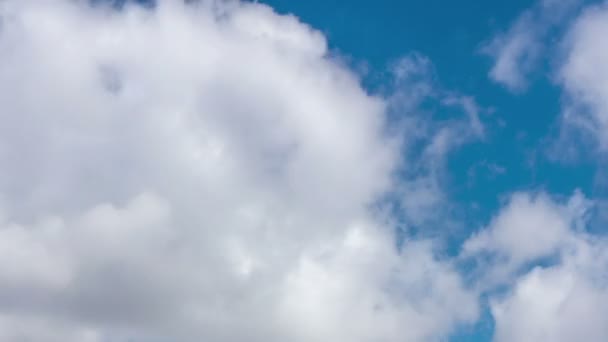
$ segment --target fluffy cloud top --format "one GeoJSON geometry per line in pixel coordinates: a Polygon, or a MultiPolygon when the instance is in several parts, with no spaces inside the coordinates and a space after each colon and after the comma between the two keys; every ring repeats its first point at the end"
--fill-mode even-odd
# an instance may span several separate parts
{"type": "Polygon", "coordinates": [[[487,244],[483,247],[508,256],[506,261],[502,260],[491,266],[494,275],[504,273],[495,271],[500,268],[513,269],[512,264],[525,262],[529,265],[536,265],[532,261],[539,258],[549,258],[544,266],[539,265],[520,269],[517,277],[512,275],[503,278],[503,283],[509,284],[506,293],[491,296],[490,306],[496,325],[494,340],[499,341],[537,341],[541,340],[562,341],[604,341],[608,336],[605,322],[608,293],[606,268],[608,260],[608,245],[605,238],[588,234],[582,227],[590,203],[576,193],[567,203],[560,203],[543,196],[532,199],[527,195],[516,195],[509,206],[504,209],[486,235],[480,235],[469,240],[469,246],[477,246],[485,237],[487,244]],[[526,231],[519,231],[518,245],[511,243],[511,236],[525,227],[526,231]],[[516,220],[506,225],[508,220],[516,220]]]}
{"type": "Polygon", "coordinates": [[[0,339],[7,341],[421,341],[443,338],[460,322],[472,322],[477,316],[477,297],[465,287],[450,261],[437,259],[431,243],[411,241],[397,250],[389,221],[370,208],[394,186],[393,174],[400,161],[398,141],[386,135],[386,100],[365,94],[355,75],[328,56],[324,36],[290,16],[279,16],[266,6],[250,3],[160,1],[153,9],[128,5],[119,11],[83,1],[8,1],[0,3],[2,26],[0,33],[0,150],[2,209],[0,236],[0,339]]]}

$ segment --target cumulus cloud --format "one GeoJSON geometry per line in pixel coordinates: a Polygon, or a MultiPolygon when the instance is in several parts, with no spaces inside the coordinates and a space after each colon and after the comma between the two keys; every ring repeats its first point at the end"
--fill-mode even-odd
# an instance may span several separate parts
{"type": "MultiPolygon", "coordinates": [[[[490,311],[495,323],[494,340],[499,342],[508,341],[606,341],[608,337],[605,321],[608,293],[606,268],[608,245],[604,234],[590,234],[592,213],[603,199],[590,200],[577,191],[567,200],[556,198],[544,193],[517,193],[512,195],[507,203],[489,224],[465,242],[460,257],[473,265],[472,275],[480,292],[488,294],[490,311]]],[[[564,91],[564,108],[561,140],[556,144],[561,157],[571,151],[581,155],[580,142],[594,141],[603,153],[608,143],[608,106],[605,100],[608,96],[606,64],[608,52],[601,40],[608,31],[608,11],[605,4],[588,6],[570,23],[571,14],[551,15],[553,5],[579,7],[583,2],[573,1],[562,4],[558,2],[544,2],[523,14],[507,34],[498,38],[490,45],[495,53],[496,63],[490,74],[493,79],[517,90],[525,87],[527,76],[537,67],[543,50],[552,49],[550,59],[556,66],[555,79],[564,91]],[[547,46],[552,30],[566,29],[565,35],[560,35],[559,49],[547,46]],[[571,132],[578,133],[574,139],[571,132]]]]}
{"type": "Polygon", "coordinates": [[[589,341],[605,341],[608,337],[608,331],[605,322],[608,293],[606,289],[606,253],[608,246],[604,240],[580,238],[570,250],[564,250],[561,255],[561,262],[553,267],[538,267],[518,279],[513,290],[503,297],[492,302],[491,309],[496,322],[495,341],[529,341],[548,340],[561,342],[582,340],[589,341]]]}
{"type": "Polygon", "coordinates": [[[486,256],[484,268],[490,266],[484,272],[483,286],[495,286],[510,281],[517,272],[546,258],[555,257],[559,251],[571,242],[571,233],[580,229],[590,203],[580,192],[576,192],[566,204],[557,203],[544,193],[534,195],[527,193],[514,193],[507,204],[486,228],[470,237],[463,245],[463,256],[486,256]]]}
{"type": "MultiPolygon", "coordinates": [[[[488,297],[497,341],[604,341],[608,336],[602,317],[606,317],[608,246],[604,238],[586,232],[587,217],[594,203],[577,191],[568,200],[541,193],[514,193],[490,222],[465,242],[460,255],[451,259],[437,249],[437,242],[395,234],[399,225],[447,227],[451,222],[445,211],[450,204],[442,185],[448,153],[465,143],[489,137],[474,98],[442,90],[434,81],[431,61],[415,53],[400,60],[392,67],[393,83],[389,94],[371,95],[362,88],[357,75],[331,56],[324,36],[293,16],[277,14],[264,4],[231,1],[160,1],[150,8],[127,4],[120,9],[86,1],[0,1],[0,252],[0,340],[13,341],[304,341],[434,341],[447,339],[456,327],[477,321],[478,303],[488,297]],[[427,101],[462,112],[462,117],[437,119],[419,107],[427,101]],[[397,196],[397,216],[383,206],[397,196]]],[[[566,88],[592,110],[586,119],[602,127],[601,45],[592,39],[602,28],[604,7],[593,7],[577,21],[561,75],[566,88]],[[586,63],[599,65],[592,76],[585,67],[586,63]]],[[[519,61],[513,65],[513,76],[522,71],[519,61]]],[[[542,6],[558,6],[546,0],[542,6]]]]}
{"type": "Polygon", "coordinates": [[[256,3],[159,1],[152,9],[127,4],[121,11],[85,1],[7,1],[0,2],[0,121],[1,208],[0,239],[0,338],[4,340],[61,341],[424,341],[444,338],[459,323],[473,322],[477,316],[477,296],[465,286],[452,261],[437,257],[432,242],[411,240],[396,248],[391,220],[370,208],[395,186],[395,172],[402,162],[400,141],[386,130],[387,100],[366,94],[353,73],[329,57],[324,36],[291,16],[276,15],[270,8],[256,3]]]}
{"type": "Polygon", "coordinates": [[[608,247],[605,237],[589,234],[586,229],[593,202],[585,198],[579,191],[566,201],[555,199],[545,194],[516,193],[487,228],[469,239],[464,245],[463,256],[485,253],[485,257],[478,259],[482,273],[489,272],[481,277],[480,283],[489,296],[490,311],[495,322],[494,340],[499,342],[506,341],[536,341],[540,340],[563,341],[605,341],[608,337],[608,331],[605,326],[606,302],[608,295],[606,267],[608,247]]]}

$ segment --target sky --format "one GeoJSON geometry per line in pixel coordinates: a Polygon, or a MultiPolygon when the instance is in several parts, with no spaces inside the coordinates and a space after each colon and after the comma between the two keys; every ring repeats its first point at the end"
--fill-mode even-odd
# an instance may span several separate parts
{"type": "Polygon", "coordinates": [[[325,342],[608,341],[608,291],[608,176],[608,2],[597,0],[438,1],[233,0],[0,0],[0,341],[40,342],[325,342]]]}

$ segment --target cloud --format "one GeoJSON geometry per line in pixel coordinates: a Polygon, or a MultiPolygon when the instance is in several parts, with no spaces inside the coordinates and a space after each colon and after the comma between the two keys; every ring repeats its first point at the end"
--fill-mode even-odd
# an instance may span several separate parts
{"type": "Polygon", "coordinates": [[[391,121],[391,127],[398,127],[401,131],[401,151],[404,161],[398,169],[400,178],[393,191],[398,197],[399,215],[408,227],[435,233],[454,220],[448,213],[449,197],[444,191],[448,180],[447,160],[452,152],[465,145],[482,142],[486,137],[486,128],[480,116],[488,110],[478,105],[474,97],[445,89],[438,80],[432,62],[426,57],[417,53],[412,53],[401,58],[391,65],[392,83],[387,97],[387,112],[391,121]]]}
{"type": "MultiPolygon", "coordinates": [[[[590,200],[577,191],[568,199],[556,198],[544,193],[515,193],[489,224],[465,242],[460,257],[472,267],[471,276],[479,291],[488,295],[490,312],[495,322],[494,340],[498,342],[509,341],[603,341],[608,339],[608,330],[601,318],[606,316],[607,283],[606,268],[608,245],[604,234],[598,234],[596,225],[603,225],[603,218],[594,218],[595,211],[601,211],[602,198],[590,200]]],[[[554,148],[560,159],[571,152],[578,156],[587,152],[588,142],[595,143],[601,153],[605,150],[608,140],[608,107],[604,99],[608,96],[606,60],[608,53],[601,41],[608,29],[606,22],[608,15],[605,4],[587,6],[582,12],[574,11],[568,14],[560,10],[557,16],[552,14],[554,3],[543,2],[523,14],[506,34],[497,38],[490,46],[494,49],[496,61],[490,77],[514,90],[523,90],[532,72],[538,68],[543,55],[550,51],[549,60],[555,65],[554,78],[564,91],[561,139],[554,148]],[[565,30],[565,34],[558,33],[560,45],[549,46],[553,31],[565,30]]],[[[579,8],[582,2],[572,1],[564,5],[574,9],[579,8]]]]}
{"type": "Polygon", "coordinates": [[[608,339],[608,332],[602,319],[606,314],[608,291],[606,285],[606,272],[608,245],[605,237],[591,234],[586,231],[590,211],[594,203],[577,192],[566,201],[554,199],[545,194],[518,193],[513,195],[510,200],[488,227],[469,239],[464,245],[463,256],[479,253],[486,253],[485,259],[479,257],[481,276],[478,280],[488,295],[490,310],[495,322],[494,340],[499,342],[506,341],[574,341],[582,339],[589,341],[602,341],[608,339]]]}
{"type": "Polygon", "coordinates": [[[290,16],[277,15],[269,7],[255,3],[162,1],[149,9],[127,3],[120,11],[84,1],[7,1],[1,2],[0,61],[0,163],[1,167],[0,280],[0,338],[4,340],[61,341],[422,341],[444,338],[458,325],[477,319],[477,296],[464,285],[452,261],[439,257],[429,241],[410,240],[396,249],[391,220],[371,208],[396,186],[395,172],[402,164],[401,141],[387,131],[388,100],[365,93],[354,74],[329,57],[324,35],[290,16]]]}
{"type": "Polygon", "coordinates": [[[492,302],[491,309],[496,322],[495,340],[499,342],[504,341],[527,341],[548,340],[561,342],[582,340],[589,341],[605,341],[608,335],[604,320],[608,295],[605,282],[606,254],[607,246],[605,241],[579,240],[572,250],[564,252],[561,256],[562,260],[560,264],[547,268],[537,267],[518,280],[513,291],[504,297],[492,302]]]}
{"type": "Polygon", "coordinates": [[[527,86],[529,77],[539,66],[543,56],[548,48],[546,41],[556,27],[569,17],[570,13],[575,12],[580,4],[581,0],[567,0],[563,1],[549,0],[542,0],[530,9],[520,15],[506,32],[499,33],[483,46],[481,51],[493,58],[494,63],[489,75],[492,80],[505,86],[512,91],[523,91],[527,86]]]}
{"type": "Polygon", "coordinates": [[[566,105],[563,116],[565,128],[574,127],[583,131],[585,136],[591,132],[593,142],[597,144],[600,150],[608,149],[608,104],[606,100],[608,92],[608,64],[606,60],[608,49],[601,42],[608,29],[606,22],[608,11],[606,5],[589,6],[575,21],[566,36],[564,44],[563,59],[558,71],[558,80],[563,87],[568,99],[566,105]]]}
{"type": "Polygon", "coordinates": [[[523,268],[537,264],[547,258],[553,257],[562,249],[570,243],[572,239],[571,234],[581,225],[590,204],[580,192],[576,192],[567,203],[562,204],[554,202],[548,195],[542,193],[535,195],[527,193],[514,193],[507,204],[486,228],[470,237],[463,245],[463,256],[468,257],[485,255],[489,264],[482,267],[489,267],[484,274],[484,286],[494,286],[508,282],[523,268]]]}
{"type": "MultiPolygon", "coordinates": [[[[418,54],[408,55],[393,64],[391,86],[385,95],[371,95],[362,88],[356,74],[330,55],[324,35],[292,16],[276,14],[269,6],[243,2],[188,2],[161,1],[154,7],[127,4],[119,10],[83,1],[5,1],[1,3],[0,60],[0,173],[0,340],[63,341],[371,341],[433,341],[446,339],[458,327],[476,322],[485,297],[495,322],[496,341],[604,341],[608,335],[601,318],[606,316],[606,239],[588,232],[588,214],[596,203],[577,191],[568,200],[543,193],[515,192],[489,223],[465,242],[460,255],[452,259],[437,247],[442,241],[419,238],[433,234],[409,234],[412,227],[445,231],[456,223],[450,215],[450,197],[444,190],[448,155],[463,144],[490,139],[475,98],[444,90],[436,81],[431,61],[418,54]],[[386,209],[386,198],[396,198],[397,215],[386,209]],[[437,119],[433,107],[451,112],[437,119]]],[[[600,136],[602,106],[601,47],[593,38],[602,30],[604,7],[594,7],[585,12],[572,29],[561,80],[571,96],[590,109],[586,117],[600,136]],[[588,73],[584,63],[598,65],[594,76],[588,73]]],[[[530,45],[498,58],[528,59],[529,49],[546,32],[539,28],[530,45]]],[[[527,66],[505,60],[507,75],[526,80],[527,66]]],[[[543,2],[536,11],[552,12],[556,3],[543,2]]]]}

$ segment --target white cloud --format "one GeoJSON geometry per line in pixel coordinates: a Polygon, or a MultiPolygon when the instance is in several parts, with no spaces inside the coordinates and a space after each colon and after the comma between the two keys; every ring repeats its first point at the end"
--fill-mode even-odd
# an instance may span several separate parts
{"type": "Polygon", "coordinates": [[[407,225],[436,233],[438,229],[444,230],[453,218],[448,214],[449,196],[443,192],[446,184],[447,160],[451,153],[466,144],[478,142],[486,137],[486,129],[479,115],[487,110],[479,106],[473,97],[446,90],[441,85],[436,78],[433,65],[429,59],[417,53],[413,53],[400,59],[392,65],[393,84],[388,99],[388,111],[391,116],[391,126],[400,128],[404,133],[401,138],[402,154],[405,160],[399,169],[401,177],[393,192],[399,195],[399,214],[405,220],[407,225]],[[436,110],[421,110],[427,102],[440,105],[436,110]],[[433,117],[444,112],[451,114],[440,119],[433,117]]]}
{"type": "MultiPolygon", "coordinates": [[[[513,195],[508,203],[486,228],[470,238],[463,247],[462,258],[475,264],[476,285],[489,296],[490,310],[495,322],[494,340],[498,342],[515,341],[604,341],[608,339],[608,331],[605,322],[608,293],[606,268],[608,260],[608,244],[604,236],[589,233],[589,209],[601,203],[601,199],[590,202],[577,192],[567,201],[557,200],[545,194],[520,193],[513,195]]],[[[602,38],[608,33],[608,11],[605,4],[587,7],[570,26],[557,56],[551,56],[558,66],[557,79],[565,93],[562,139],[556,150],[560,157],[568,153],[581,154],[580,138],[594,140],[602,151],[608,146],[608,85],[607,50],[602,38]],[[569,135],[573,126],[578,135],[575,140],[569,135]]],[[[492,78],[517,90],[526,85],[526,77],[535,65],[526,61],[539,59],[538,52],[547,49],[548,31],[557,21],[544,21],[541,9],[551,8],[551,3],[526,12],[504,38],[502,50],[498,49],[497,62],[492,72],[492,78]]],[[[565,5],[577,6],[576,0],[565,5]]]]}
{"type": "Polygon", "coordinates": [[[608,49],[603,42],[603,38],[608,32],[608,9],[605,5],[588,7],[576,20],[568,32],[564,46],[564,59],[558,73],[558,77],[568,96],[569,101],[565,109],[564,120],[567,127],[571,126],[582,128],[585,133],[591,133],[601,150],[608,148],[608,90],[608,49]]]}
{"type": "Polygon", "coordinates": [[[572,242],[572,232],[578,230],[581,225],[590,204],[580,192],[576,192],[567,203],[561,204],[554,201],[544,193],[533,195],[526,193],[516,193],[512,195],[508,203],[491,222],[488,227],[473,235],[463,244],[462,257],[485,257],[482,286],[490,287],[509,282],[517,272],[546,258],[557,256],[562,249],[572,242]]]}
{"type": "Polygon", "coordinates": [[[597,250],[600,255],[582,260],[571,260],[579,256],[575,254],[587,252],[586,249],[595,247],[584,244],[574,251],[575,255],[564,255],[561,265],[545,268],[536,268],[518,280],[512,293],[492,303],[492,312],[496,321],[495,341],[529,341],[548,340],[560,342],[575,341],[605,341],[608,337],[608,331],[603,318],[607,315],[608,294],[605,281],[606,255],[606,245],[603,241],[597,250]]]}
{"type": "MultiPolygon", "coordinates": [[[[508,204],[492,222],[489,227],[467,241],[464,247],[465,253],[475,253],[487,250],[502,253],[514,258],[517,263],[527,262],[542,256],[551,254],[557,249],[577,218],[574,214],[580,214],[574,209],[572,213],[562,206],[557,205],[543,193],[533,197],[526,193],[515,193],[511,198],[508,204]]],[[[579,203],[583,201],[578,194],[572,199],[573,203],[579,203]]]]}
{"type": "MultiPolygon", "coordinates": [[[[480,294],[488,295],[496,326],[496,341],[604,341],[608,336],[601,317],[606,317],[607,242],[583,230],[589,202],[578,192],[564,202],[543,194],[516,194],[486,228],[465,243],[461,257],[453,260],[438,256],[432,241],[406,239],[399,249],[393,235],[394,219],[370,208],[385,196],[398,194],[402,212],[413,226],[431,220],[447,226],[441,176],[447,154],[459,145],[486,135],[475,100],[437,90],[432,81],[429,60],[416,54],[395,64],[396,91],[387,99],[365,93],[354,73],[329,57],[324,36],[291,16],[280,16],[264,5],[235,2],[198,2],[187,5],[162,0],[154,10],[128,6],[120,12],[75,1],[7,1],[1,2],[0,61],[0,204],[0,340],[59,341],[380,341],[433,341],[445,339],[456,326],[476,321],[480,294]],[[410,112],[426,99],[461,108],[466,117],[438,123],[410,112]],[[455,261],[475,260],[479,273],[468,274],[478,289],[467,288],[455,261]],[[390,121],[403,137],[387,133],[387,116],[405,112],[403,120],[390,121]],[[407,179],[395,179],[398,171],[406,172],[407,179]]],[[[577,40],[563,73],[569,91],[601,96],[602,84],[573,61],[601,64],[582,39],[577,40]]],[[[585,37],[602,28],[602,7],[585,13],[571,35],[585,37]]]]}
{"type": "Polygon", "coordinates": [[[534,26],[534,20],[528,14],[519,18],[514,25],[508,32],[493,39],[491,43],[484,47],[483,51],[495,59],[494,65],[490,71],[489,75],[492,80],[496,82],[504,85],[512,90],[519,90],[526,87],[526,76],[535,65],[539,57],[541,46],[534,26]]]}
{"type": "Polygon", "coordinates": [[[365,94],[353,73],[328,58],[324,36],[291,16],[279,16],[264,5],[233,2],[198,2],[187,5],[161,0],[154,10],[127,5],[121,12],[101,7],[93,8],[85,1],[8,1],[1,2],[0,61],[0,190],[3,200],[0,242],[0,338],[4,340],[59,341],[244,341],[425,341],[443,338],[459,323],[472,322],[477,316],[477,297],[465,287],[450,261],[438,258],[429,242],[408,241],[399,253],[385,220],[369,208],[394,185],[393,173],[400,162],[399,142],[385,134],[385,100],[365,94]]]}
{"type": "Polygon", "coordinates": [[[538,67],[547,47],[546,40],[554,27],[560,23],[579,7],[581,0],[542,0],[519,16],[507,31],[497,35],[489,42],[483,46],[482,52],[494,58],[494,64],[489,74],[492,80],[505,86],[513,91],[523,91],[528,85],[528,79],[531,73],[538,67]]]}
{"type": "Polygon", "coordinates": [[[468,118],[468,122],[471,132],[479,138],[484,138],[485,134],[485,128],[480,118],[480,112],[481,110],[473,97],[469,96],[452,96],[446,98],[444,102],[446,105],[459,106],[463,109],[468,118]]]}
{"type": "Polygon", "coordinates": [[[605,341],[608,337],[605,321],[608,295],[606,267],[608,262],[608,244],[604,237],[589,234],[585,229],[588,211],[593,203],[577,192],[567,202],[557,201],[543,194],[532,195],[523,193],[515,194],[486,230],[473,237],[464,245],[463,256],[479,253],[491,253],[494,258],[481,264],[481,286],[488,290],[491,312],[495,322],[494,340],[498,342],[509,341],[593,341],[605,341]]]}
{"type": "Polygon", "coordinates": [[[608,295],[606,275],[608,245],[605,239],[578,233],[571,233],[572,243],[560,251],[560,261],[555,265],[547,267],[537,267],[517,280],[512,291],[503,297],[493,300],[491,306],[496,322],[496,341],[535,341],[539,340],[564,341],[605,341],[608,337],[608,330],[603,319],[607,313],[608,295]]]}

